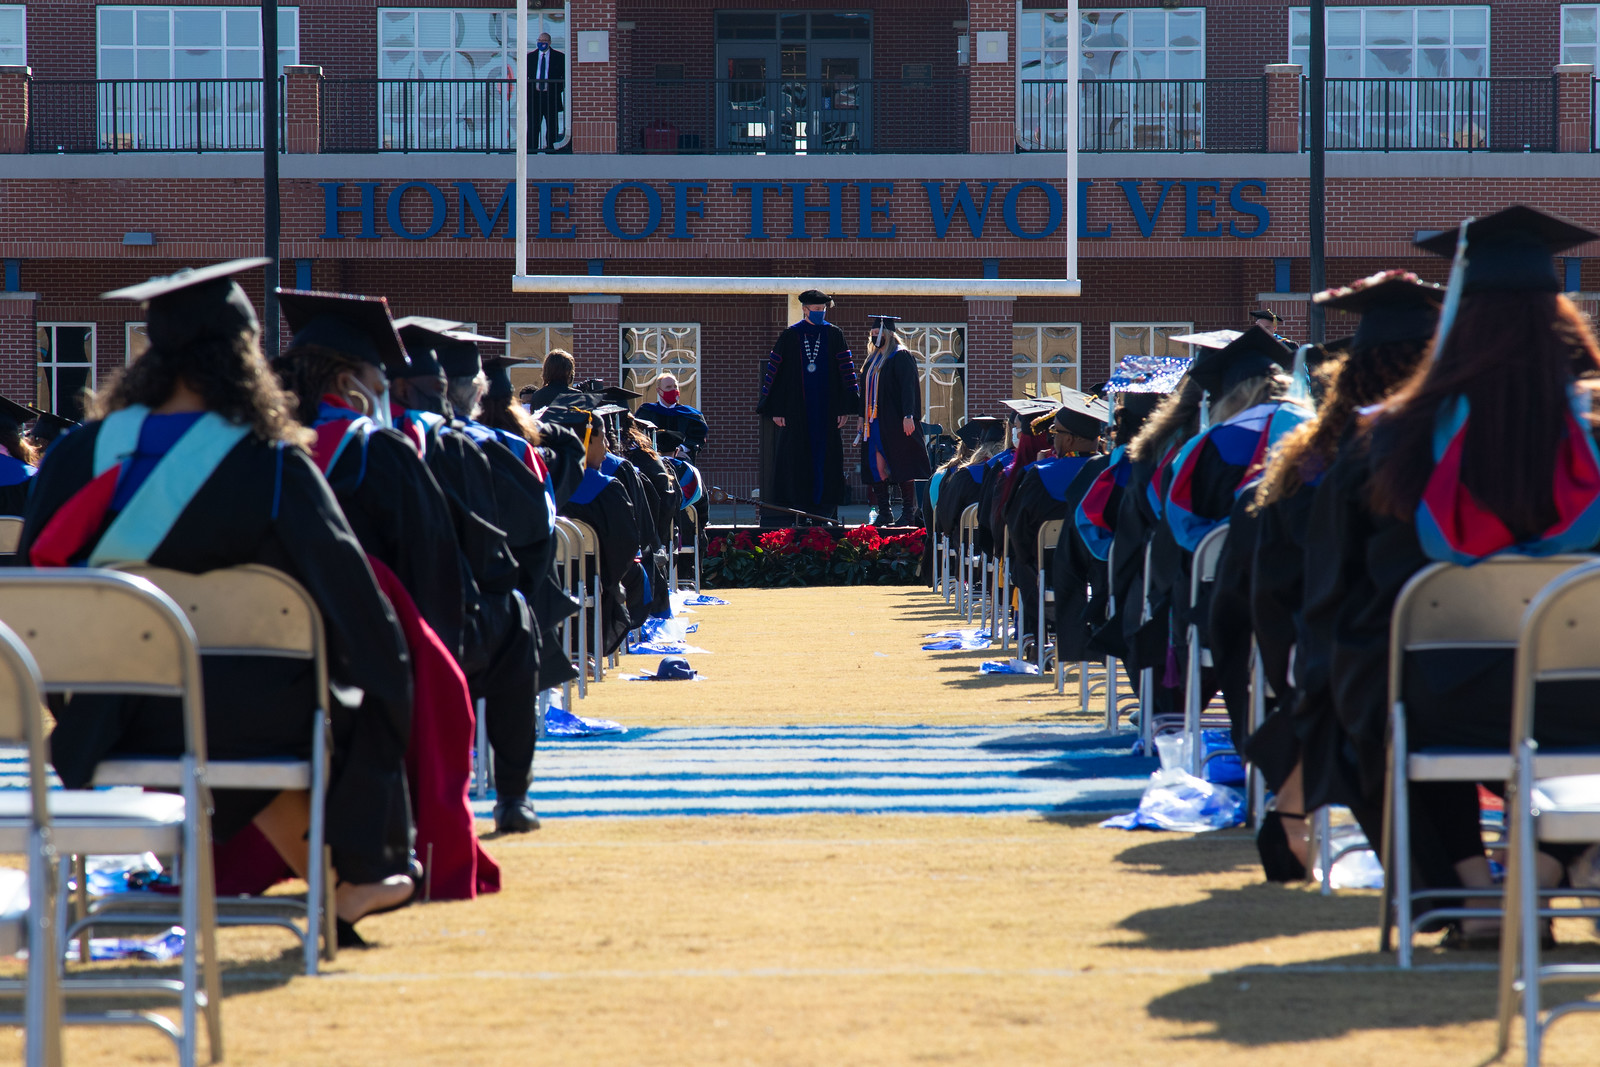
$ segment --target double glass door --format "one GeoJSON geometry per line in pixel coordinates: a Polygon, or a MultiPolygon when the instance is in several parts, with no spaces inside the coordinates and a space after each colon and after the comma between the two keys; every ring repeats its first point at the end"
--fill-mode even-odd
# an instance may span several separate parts
{"type": "Polygon", "coordinates": [[[759,154],[850,154],[870,151],[870,41],[813,41],[802,44],[755,42],[724,43],[719,50],[721,76],[718,81],[718,148],[721,152],[759,154]]]}

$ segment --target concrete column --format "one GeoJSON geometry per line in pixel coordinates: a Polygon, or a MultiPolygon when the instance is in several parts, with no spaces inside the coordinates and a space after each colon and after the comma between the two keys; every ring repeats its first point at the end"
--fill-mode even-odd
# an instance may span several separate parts
{"type": "Polygon", "coordinates": [[[1014,153],[1016,146],[1016,75],[1015,58],[1017,5],[1009,0],[968,0],[969,44],[968,86],[969,102],[969,151],[973,153],[1014,153]]]}
{"type": "Polygon", "coordinates": [[[1594,101],[1594,66],[1589,64],[1562,64],[1554,67],[1553,72],[1556,85],[1557,133],[1557,151],[1564,153],[1590,152],[1594,125],[1593,105],[1594,101]]]}
{"type": "Polygon", "coordinates": [[[322,67],[313,65],[293,65],[284,67],[285,94],[286,152],[294,154],[316,154],[320,152],[320,92],[323,75],[322,67]]]}
{"type": "Polygon", "coordinates": [[[26,152],[27,134],[29,123],[30,96],[29,91],[31,70],[28,66],[4,65],[0,67],[0,154],[20,154],[26,152]]]}
{"type": "Polygon", "coordinates": [[[572,0],[571,11],[569,64],[572,73],[570,97],[567,102],[571,149],[574,153],[597,154],[615,154],[617,149],[617,29],[616,0],[572,0]]]}
{"type": "Polygon", "coordinates": [[[592,294],[569,297],[573,328],[573,355],[576,366],[576,380],[599,378],[609,385],[618,385],[620,350],[619,324],[621,296],[592,294]]]}
{"type": "Polygon", "coordinates": [[[32,402],[35,395],[35,370],[38,354],[36,334],[36,292],[0,291],[0,394],[22,402],[32,402]]]}
{"type": "Polygon", "coordinates": [[[1269,64],[1265,66],[1267,123],[1267,151],[1275,153],[1294,153],[1300,151],[1300,136],[1302,68],[1297,64],[1269,64]]]}
{"type": "Polygon", "coordinates": [[[1015,346],[1013,333],[1014,298],[968,298],[966,302],[967,331],[966,342],[967,372],[966,376],[968,417],[999,414],[1001,401],[1012,398],[1012,363],[1015,346]]]}

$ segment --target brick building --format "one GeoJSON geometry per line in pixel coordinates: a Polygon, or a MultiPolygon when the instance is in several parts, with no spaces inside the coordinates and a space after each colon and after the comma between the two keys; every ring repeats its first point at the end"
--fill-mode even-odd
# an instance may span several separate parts
{"type": "MultiPolygon", "coordinates": [[[[1060,278],[1065,270],[1064,213],[1072,196],[1081,207],[1081,298],[849,297],[832,316],[859,342],[868,312],[899,313],[924,364],[928,419],[950,425],[1032,385],[1092,383],[1122,354],[1164,350],[1172,333],[1243,324],[1251,307],[1270,306],[1303,334],[1308,283],[1303,69],[1309,41],[1305,9],[1263,0],[1134,0],[1081,12],[1079,189],[1065,183],[1068,26],[1064,10],[1033,0],[885,0],[845,9],[790,2],[745,8],[702,0],[578,0],[529,12],[569,60],[557,153],[530,156],[528,203],[513,205],[513,22],[506,7],[382,6],[361,0],[307,0],[280,10],[282,285],[386,294],[397,314],[427,313],[470,321],[531,357],[566,346],[588,375],[640,383],[673,368],[713,425],[703,462],[709,482],[745,492],[756,483],[756,394],[766,350],[791,313],[785,298],[607,294],[605,275],[792,275],[796,291],[837,277],[1060,278]],[[595,275],[593,295],[513,294],[514,211],[528,218],[530,273],[595,275]]],[[[260,252],[260,24],[256,9],[199,3],[154,6],[43,0],[0,6],[0,391],[62,411],[142,345],[138,309],[97,300],[97,293],[188,264],[260,252]]],[[[1331,284],[1396,265],[1442,280],[1445,264],[1414,255],[1412,237],[1520,199],[1600,227],[1600,155],[1594,154],[1598,4],[1497,0],[1492,4],[1329,4],[1328,274],[1331,284]]],[[[1565,261],[1569,290],[1600,291],[1600,246],[1565,261]]]]}

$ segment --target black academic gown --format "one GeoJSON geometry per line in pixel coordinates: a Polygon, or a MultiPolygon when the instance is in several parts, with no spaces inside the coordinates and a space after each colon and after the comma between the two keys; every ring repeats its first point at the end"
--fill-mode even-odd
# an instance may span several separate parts
{"type": "MultiPolygon", "coordinates": [[[[1008,502],[1005,517],[1012,548],[1011,571],[1020,606],[1020,635],[1027,636],[1037,634],[1038,567],[1037,560],[1039,530],[1047,521],[1068,519],[1070,511],[1104,463],[1104,457],[1073,456],[1036,462],[1025,470],[1008,502]]],[[[1077,600],[1081,611],[1083,597],[1080,585],[1077,600]]]]}
{"type": "Polygon", "coordinates": [[[631,502],[637,538],[636,547],[644,580],[629,599],[629,616],[633,627],[639,626],[649,615],[664,611],[669,604],[667,544],[661,537],[657,515],[661,505],[654,497],[655,491],[641,471],[627,460],[612,456],[616,461],[615,469],[609,471],[625,489],[631,502]]]}
{"type": "Polygon", "coordinates": [[[637,416],[653,424],[659,429],[682,434],[692,461],[708,440],[708,425],[702,411],[680,404],[670,406],[655,402],[642,404],[636,412],[637,416]]]}
{"type": "Polygon", "coordinates": [[[978,502],[986,467],[982,464],[970,464],[948,471],[941,483],[939,497],[934,509],[933,532],[948,537],[953,544],[959,544],[960,528],[960,519],[966,508],[978,502]]]}
{"type": "MultiPolygon", "coordinates": [[[[411,726],[411,677],[404,635],[366,560],[366,555],[324,479],[304,452],[247,436],[230,451],[181,512],[148,563],[194,574],[252,562],[282,570],[305,587],[323,616],[331,677],[346,692],[361,691],[359,707],[334,700],[332,777],[327,801],[328,837],[342,878],[364,883],[407,872],[412,835],[404,762],[411,726]]],[[[275,658],[207,656],[202,663],[208,751],[213,758],[309,757],[315,699],[311,664],[275,658]]],[[[184,735],[179,702],[167,698],[76,696],[59,707],[50,758],[67,787],[86,787],[99,761],[115,754],[177,755],[183,751],[184,735]]],[[[24,558],[49,519],[93,477],[93,452],[101,424],[91,422],[53,447],[30,500],[19,553],[24,558]]],[[[215,833],[222,840],[243,827],[273,797],[273,792],[218,791],[215,833]]]]}
{"type": "MultiPolygon", "coordinates": [[[[1109,456],[1098,455],[1089,459],[1067,489],[1065,495],[1064,525],[1051,558],[1051,587],[1055,596],[1054,618],[1058,654],[1064,662],[1080,662],[1107,654],[1092,644],[1094,632],[1102,621],[1108,588],[1105,563],[1090,553],[1074,523],[1075,514],[1085,495],[1109,463],[1109,456]]],[[[1113,499],[1110,506],[1116,506],[1120,501],[1113,499]]]]}
{"type": "Polygon", "coordinates": [[[920,428],[922,413],[922,394],[916,359],[909,350],[901,348],[887,357],[878,371],[876,417],[864,426],[861,453],[863,479],[870,483],[885,482],[896,485],[909,481],[928,479],[931,475],[931,467],[922,435],[915,430],[908,436],[904,431],[904,418],[913,418],[915,427],[920,428]],[[870,433],[875,424],[877,429],[878,443],[888,468],[887,476],[881,476],[875,463],[870,433]]]}
{"type": "Polygon", "coordinates": [[[992,458],[986,465],[978,497],[977,526],[974,543],[979,551],[991,557],[997,556],[1001,548],[1003,530],[995,526],[996,505],[1006,477],[1006,470],[1015,452],[1008,450],[992,458]]]}
{"type": "Polygon", "coordinates": [[[1250,579],[1250,618],[1263,666],[1263,674],[1273,694],[1266,701],[1267,718],[1247,743],[1247,755],[1265,774],[1269,787],[1277,789],[1299,760],[1300,748],[1287,709],[1293,705],[1294,687],[1290,681],[1290,664],[1303,624],[1305,547],[1315,487],[1302,485],[1294,492],[1259,509],[1250,579]]]}
{"type": "Polygon", "coordinates": [[[587,470],[579,488],[562,506],[562,514],[586,523],[593,528],[599,540],[601,601],[604,654],[615,651],[633,625],[629,605],[643,601],[644,574],[636,556],[641,539],[632,499],[623,483],[615,477],[596,470],[587,470]]]}
{"type": "Polygon", "coordinates": [[[1218,561],[1216,579],[1212,587],[1205,630],[1207,645],[1212,654],[1213,667],[1229,713],[1232,739],[1236,751],[1243,752],[1250,733],[1250,673],[1253,630],[1251,610],[1252,596],[1252,569],[1261,517],[1252,510],[1253,488],[1246,488],[1235,502],[1228,525],[1229,534],[1218,561]]]}
{"type": "Polygon", "coordinates": [[[770,354],[757,414],[786,420],[776,437],[771,504],[830,516],[848,497],[843,465],[843,450],[836,419],[861,413],[861,401],[854,363],[842,330],[828,322],[818,326],[803,321],[787,328],[779,337],[770,354]],[[825,380],[816,394],[808,399],[805,389],[808,338],[815,347],[816,361],[825,380]]]}

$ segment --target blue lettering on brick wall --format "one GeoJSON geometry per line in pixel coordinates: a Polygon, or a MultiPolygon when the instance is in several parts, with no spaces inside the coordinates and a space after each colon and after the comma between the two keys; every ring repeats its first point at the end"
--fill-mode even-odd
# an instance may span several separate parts
{"type": "Polygon", "coordinates": [[[429,182],[414,181],[401,184],[389,193],[386,206],[386,216],[389,228],[397,236],[412,240],[425,240],[433,237],[442,229],[446,220],[446,198],[438,187],[429,182]],[[420,232],[412,231],[405,226],[402,209],[405,194],[412,189],[424,190],[430,202],[431,213],[428,227],[420,232]]]}
{"type": "Polygon", "coordinates": [[[458,227],[453,236],[457,238],[468,238],[472,236],[467,229],[468,215],[476,221],[479,236],[490,239],[503,214],[506,222],[504,237],[512,240],[515,236],[515,208],[514,204],[515,182],[507,182],[492,216],[488,214],[474,184],[466,181],[458,181],[453,183],[457,193],[458,227]]]}
{"type": "Polygon", "coordinates": [[[1054,234],[1060,224],[1062,216],[1062,200],[1054,186],[1038,181],[1029,181],[1016,184],[1007,192],[1002,205],[1002,213],[1006,227],[1014,236],[1029,240],[1041,239],[1054,234]],[[1030,231],[1023,228],[1018,215],[1018,204],[1022,193],[1031,189],[1038,190],[1045,198],[1048,210],[1047,221],[1041,229],[1030,231]]]}
{"type": "Polygon", "coordinates": [[[1256,220],[1256,227],[1248,232],[1240,231],[1236,220],[1229,221],[1229,233],[1236,238],[1251,239],[1261,236],[1271,224],[1271,213],[1265,204],[1244,199],[1245,189],[1254,189],[1264,197],[1267,191],[1266,182],[1254,179],[1246,179],[1236,183],[1229,191],[1229,203],[1232,208],[1241,215],[1250,216],[1256,220]]]}
{"type": "Polygon", "coordinates": [[[340,191],[345,183],[337,182],[321,182],[320,186],[324,192],[325,224],[321,238],[326,239],[339,239],[350,236],[340,231],[339,216],[344,213],[357,213],[361,221],[360,233],[352,235],[360,238],[375,239],[379,237],[375,227],[375,192],[379,183],[356,183],[360,191],[360,201],[358,205],[344,205],[340,203],[340,191]]]}
{"type": "Polygon", "coordinates": [[[659,226],[662,215],[662,200],[653,187],[643,182],[625,182],[613,186],[608,190],[602,202],[602,222],[612,235],[624,240],[640,240],[652,236],[659,226]],[[621,194],[630,190],[637,191],[644,199],[647,215],[644,227],[635,233],[623,230],[616,216],[617,201],[621,194]]]}

